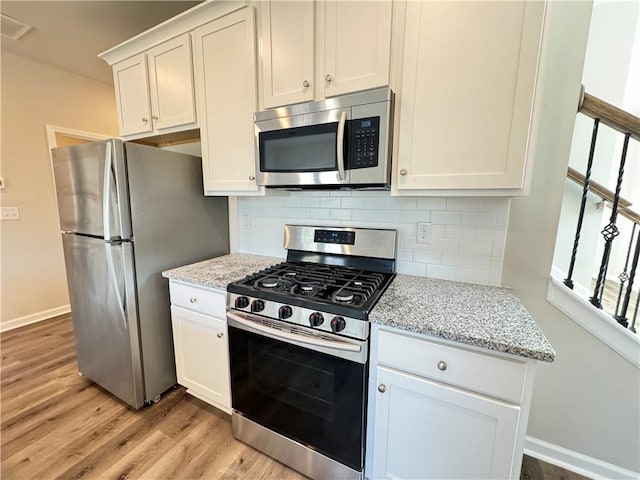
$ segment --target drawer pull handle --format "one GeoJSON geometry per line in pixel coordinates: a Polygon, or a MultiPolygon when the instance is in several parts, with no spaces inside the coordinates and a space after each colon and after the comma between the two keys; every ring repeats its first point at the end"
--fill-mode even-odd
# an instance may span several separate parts
{"type": "Polygon", "coordinates": [[[401,169],[399,172],[401,176],[404,176],[408,174],[406,173],[408,173],[406,169],[401,169]]]}
{"type": "Polygon", "coordinates": [[[218,332],[217,334],[217,338],[222,338],[224,334],[222,332],[218,332]]]}
{"type": "Polygon", "coordinates": [[[386,386],[384,384],[380,384],[378,387],[378,391],[381,393],[385,393],[386,389],[386,386]]]}
{"type": "Polygon", "coordinates": [[[446,362],[441,360],[437,364],[437,368],[442,371],[444,371],[447,369],[447,365],[446,362]]]}
{"type": "Polygon", "coordinates": [[[190,299],[190,303],[197,303],[197,298],[195,297],[191,297],[190,299]]]}

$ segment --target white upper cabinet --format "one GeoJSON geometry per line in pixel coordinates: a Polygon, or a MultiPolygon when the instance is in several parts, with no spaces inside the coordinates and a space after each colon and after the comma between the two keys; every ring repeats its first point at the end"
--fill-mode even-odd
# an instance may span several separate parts
{"type": "Polygon", "coordinates": [[[148,73],[145,54],[139,54],[113,66],[114,82],[120,135],[125,136],[152,131],[150,101],[148,85],[148,73]]]}
{"type": "Polygon", "coordinates": [[[194,35],[194,43],[196,75],[200,94],[198,100],[198,114],[200,123],[205,194],[218,195],[262,193],[263,189],[256,186],[255,179],[255,164],[253,114],[256,110],[255,29],[253,7],[247,7],[196,28],[194,35]]]}
{"type": "Polygon", "coordinates": [[[391,42],[392,2],[387,0],[354,2],[340,2],[335,0],[301,1],[287,1],[275,0],[258,2],[260,19],[262,107],[269,108],[388,85],[391,42]]]}
{"type": "Polygon", "coordinates": [[[188,33],[163,43],[147,51],[117,63],[113,67],[119,125],[121,135],[125,137],[148,133],[164,133],[168,130],[174,131],[178,129],[195,127],[196,115],[190,38],[188,33]]]}
{"type": "Polygon", "coordinates": [[[532,122],[533,104],[545,6],[544,2],[423,2],[407,2],[401,94],[399,100],[399,124],[396,130],[398,145],[394,186],[399,194],[417,194],[416,190],[438,195],[460,192],[485,190],[495,195],[522,193],[533,156],[529,140],[532,122]]]}
{"type": "Polygon", "coordinates": [[[388,85],[390,60],[392,13],[392,2],[387,0],[355,2],[351,1],[325,0],[317,2],[319,49],[317,53],[319,64],[317,83],[320,87],[321,96],[328,97],[388,85]]]}
{"type": "Polygon", "coordinates": [[[196,115],[191,46],[189,35],[186,34],[164,43],[148,51],[147,55],[149,71],[149,81],[153,128],[158,130],[196,122],[196,115]]]}
{"type": "Polygon", "coordinates": [[[262,74],[263,104],[267,108],[313,100],[314,96],[314,22],[314,3],[310,1],[264,1],[259,4],[260,12],[260,29],[262,33],[262,74]]]}

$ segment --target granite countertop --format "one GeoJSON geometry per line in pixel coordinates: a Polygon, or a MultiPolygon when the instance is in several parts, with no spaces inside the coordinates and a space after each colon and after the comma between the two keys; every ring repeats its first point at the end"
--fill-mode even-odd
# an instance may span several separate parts
{"type": "Polygon", "coordinates": [[[279,258],[253,255],[247,254],[229,254],[200,262],[169,270],[163,272],[162,275],[169,279],[204,287],[226,289],[228,283],[239,280],[250,274],[278,263],[285,261],[279,258]]]}
{"type": "Polygon", "coordinates": [[[497,351],[549,362],[554,360],[555,352],[538,326],[511,289],[404,275],[397,275],[369,315],[369,320],[373,323],[395,327],[409,331],[497,351]]]}
{"type": "MultiPolygon", "coordinates": [[[[398,274],[369,315],[371,322],[487,349],[549,362],[554,360],[555,352],[538,326],[511,289],[403,275],[398,274]]],[[[250,274],[284,261],[280,258],[241,254],[230,254],[162,272],[163,276],[169,279],[203,287],[225,289],[228,283],[239,280],[250,274]]]]}

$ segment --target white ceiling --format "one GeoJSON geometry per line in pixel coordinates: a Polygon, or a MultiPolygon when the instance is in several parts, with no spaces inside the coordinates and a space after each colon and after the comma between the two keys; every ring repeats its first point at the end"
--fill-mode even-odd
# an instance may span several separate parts
{"type": "Polygon", "coordinates": [[[55,0],[41,1],[9,1],[1,0],[0,9],[2,13],[34,27],[18,40],[2,39],[2,49],[88,77],[109,84],[113,83],[111,68],[104,61],[97,58],[97,54],[102,52],[199,3],[198,1],[59,1],[55,0]]]}

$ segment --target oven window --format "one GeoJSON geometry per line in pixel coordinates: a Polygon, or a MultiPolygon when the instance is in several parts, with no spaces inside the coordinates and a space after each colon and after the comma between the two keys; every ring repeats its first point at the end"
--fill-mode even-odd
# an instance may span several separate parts
{"type": "Polygon", "coordinates": [[[324,124],[292,128],[280,130],[263,132],[259,133],[260,170],[264,172],[316,172],[337,170],[336,144],[337,140],[337,122],[324,124]]]}
{"type": "Polygon", "coordinates": [[[367,366],[269,338],[230,326],[229,330],[232,394],[232,407],[246,417],[270,429],[311,447],[332,458],[357,470],[361,470],[363,466],[364,427],[367,366]]]}

